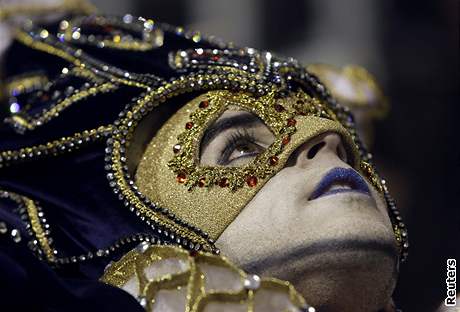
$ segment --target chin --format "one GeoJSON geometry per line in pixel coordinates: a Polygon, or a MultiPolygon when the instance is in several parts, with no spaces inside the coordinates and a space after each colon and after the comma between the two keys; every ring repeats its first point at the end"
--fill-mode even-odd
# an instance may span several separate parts
{"type": "Polygon", "coordinates": [[[308,302],[322,312],[333,311],[352,312],[377,312],[389,303],[395,286],[397,274],[394,261],[388,257],[383,257],[378,253],[366,253],[368,255],[351,252],[348,254],[345,252],[337,255],[343,259],[341,265],[338,265],[340,260],[335,259],[325,260],[322,267],[315,270],[306,268],[303,274],[297,278],[292,277],[292,282],[296,288],[300,291],[308,302]],[[375,260],[361,260],[362,257],[377,259],[375,260]]]}
{"type": "Polygon", "coordinates": [[[298,249],[285,252],[286,258],[282,265],[266,266],[260,269],[258,273],[264,276],[271,276],[290,281],[299,292],[303,295],[307,302],[319,311],[325,312],[329,311],[354,312],[376,312],[388,304],[395,286],[397,275],[397,259],[392,251],[392,246],[377,246],[371,242],[351,240],[337,241],[329,241],[324,245],[313,246],[315,253],[311,254],[312,250],[305,249],[303,253],[298,249]],[[328,250],[327,244],[333,250],[328,250]]]}
{"type": "Polygon", "coordinates": [[[290,281],[299,292],[303,295],[307,302],[318,310],[324,312],[331,311],[376,312],[388,304],[395,286],[397,277],[397,249],[391,229],[379,219],[363,214],[356,215],[352,214],[335,218],[317,230],[318,234],[314,240],[307,239],[303,241],[298,241],[294,244],[287,244],[283,250],[277,250],[276,254],[265,254],[267,259],[249,267],[252,272],[267,276],[271,276],[290,281]]]}

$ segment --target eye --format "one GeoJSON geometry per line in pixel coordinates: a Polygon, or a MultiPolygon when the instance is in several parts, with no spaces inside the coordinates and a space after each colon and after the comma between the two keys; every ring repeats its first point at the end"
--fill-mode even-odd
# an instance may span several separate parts
{"type": "Polygon", "coordinates": [[[254,136],[244,130],[239,130],[232,134],[226,143],[223,150],[220,155],[218,163],[221,165],[241,165],[242,162],[247,162],[248,158],[254,158],[265,150],[265,148],[259,144],[257,144],[254,136]]]}
{"type": "Polygon", "coordinates": [[[214,123],[210,124],[204,133],[200,145],[200,164],[204,166],[225,166],[234,167],[246,165],[263,152],[274,142],[275,138],[271,131],[257,115],[246,111],[240,110],[229,109],[222,114],[214,123]]]}

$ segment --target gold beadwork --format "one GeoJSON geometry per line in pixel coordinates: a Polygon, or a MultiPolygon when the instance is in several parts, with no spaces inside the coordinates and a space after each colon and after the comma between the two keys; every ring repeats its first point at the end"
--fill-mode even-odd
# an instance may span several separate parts
{"type": "Polygon", "coordinates": [[[33,200],[28,197],[15,193],[7,191],[0,189],[0,198],[8,198],[16,202],[19,206],[24,208],[29,222],[31,231],[36,239],[36,243],[38,243],[42,253],[44,254],[47,261],[50,262],[55,262],[55,249],[51,247],[51,243],[46,234],[44,226],[41,221],[39,214],[37,203],[33,200]]]}
{"type": "Polygon", "coordinates": [[[6,119],[7,122],[17,123],[22,127],[28,130],[32,130],[39,126],[43,125],[57,115],[62,111],[73,104],[94,95],[101,93],[107,93],[117,89],[117,86],[110,82],[104,82],[93,86],[88,89],[82,90],[66,98],[50,108],[43,111],[37,116],[31,117],[28,118],[22,115],[14,115],[11,117],[6,119]]]}
{"type": "Polygon", "coordinates": [[[153,20],[147,20],[140,18],[134,21],[126,22],[118,18],[107,17],[103,16],[80,16],[60,24],[60,30],[62,33],[58,34],[66,41],[72,43],[83,43],[101,48],[107,48],[136,51],[147,51],[156,48],[163,46],[164,35],[162,30],[154,26],[153,20]],[[100,35],[91,33],[87,34],[85,27],[89,23],[105,29],[110,29],[114,34],[100,35]],[[131,36],[120,36],[119,34],[121,31],[138,33],[139,38],[134,38],[131,36]]]}
{"type": "Polygon", "coordinates": [[[24,201],[29,217],[32,230],[35,234],[40,245],[45,254],[46,258],[49,262],[55,262],[54,250],[51,248],[49,240],[46,236],[38,215],[37,209],[34,201],[26,197],[22,196],[22,198],[24,201]]]}
{"type": "Polygon", "coordinates": [[[29,75],[31,76],[18,77],[6,82],[5,85],[5,89],[6,93],[10,96],[16,96],[30,91],[42,88],[48,81],[47,77],[43,75],[29,75]]]}
{"type": "Polygon", "coordinates": [[[65,137],[42,144],[22,148],[15,150],[8,150],[0,151],[0,168],[16,163],[48,155],[56,155],[78,149],[83,145],[105,136],[112,130],[112,126],[103,126],[96,129],[86,130],[80,133],[77,133],[71,136],[65,137]]]}
{"type": "MultiPolygon", "coordinates": [[[[238,302],[247,306],[246,311],[253,312],[255,295],[260,291],[269,290],[283,293],[289,300],[289,305],[298,309],[306,306],[305,300],[294,288],[290,283],[272,278],[262,278],[259,285],[249,289],[245,287],[245,280],[249,277],[246,273],[234,265],[224,257],[202,252],[194,252],[193,255],[181,248],[170,246],[153,245],[142,251],[135,249],[129,252],[118,261],[107,268],[101,279],[102,282],[121,288],[134,279],[139,296],[147,300],[146,310],[150,311],[154,306],[157,296],[161,290],[175,290],[186,289],[184,311],[193,312],[200,312],[205,311],[206,306],[211,303],[217,303],[221,304],[238,302]],[[239,277],[239,283],[233,287],[226,286],[218,288],[206,286],[208,275],[213,273],[202,269],[209,266],[224,270],[233,276],[239,277]],[[154,267],[160,262],[165,260],[181,262],[181,269],[177,269],[170,273],[166,273],[149,279],[146,273],[147,267],[154,267]]],[[[177,301],[182,295],[177,292],[177,301]]]]}

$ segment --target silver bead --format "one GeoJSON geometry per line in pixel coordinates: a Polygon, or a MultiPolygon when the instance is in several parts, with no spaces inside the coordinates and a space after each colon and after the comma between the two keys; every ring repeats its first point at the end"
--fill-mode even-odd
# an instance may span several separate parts
{"type": "Polygon", "coordinates": [[[7,227],[7,226],[5,222],[0,222],[0,234],[6,234],[8,230],[7,227]]]}
{"type": "Polygon", "coordinates": [[[112,261],[110,261],[106,266],[104,269],[104,272],[108,270],[112,265],[114,262],[112,261]]]}
{"type": "Polygon", "coordinates": [[[143,296],[138,296],[137,299],[140,305],[144,308],[148,307],[147,306],[147,302],[148,304],[147,298],[143,296]]]}
{"type": "Polygon", "coordinates": [[[14,228],[11,232],[11,237],[12,235],[13,240],[15,243],[19,243],[21,240],[21,236],[19,230],[15,229],[14,228]]]}
{"type": "Polygon", "coordinates": [[[259,276],[254,274],[255,275],[248,275],[244,281],[244,287],[249,290],[254,290],[259,288],[260,286],[261,280],[259,276]]]}
{"type": "Polygon", "coordinates": [[[147,242],[145,241],[143,242],[138,245],[137,244],[136,250],[141,253],[144,253],[150,246],[151,245],[147,242]]]}

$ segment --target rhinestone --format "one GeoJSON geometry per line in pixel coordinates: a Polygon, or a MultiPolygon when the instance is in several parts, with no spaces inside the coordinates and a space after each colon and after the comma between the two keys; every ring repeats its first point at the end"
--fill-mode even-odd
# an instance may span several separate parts
{"type": "Polygon", "coordinates": [[[221,179],[218,183],[220,187],[227,187],[229,184],[228,179],[224,177],[224,178],[221,179]]]}
{"type": "Polygon", "coordinates": [[[190,130],[193,126],[193,122],[187,122],[185,126],[186,129],[190,130]]]}
{"type": "Polygon", "coordinates": [[[244,287],[249,290],[255,290],[259,288],[260,286],[261,280],[259,276],[257,275],[249,275],[245,278],[244,283],[244,287]]]}
{"type": "Polygon", "coordinates": [[[41,29],[40,36],[42,39],[46,39],[47,38],[49,34],[47,30],[45,29],[43,29],[42,31],[41,29]]]}
{"type": "Polygon", "coordinates": [[[203,177],[201,177],[198,182],[198,186],[200,187],[204,187],[206,184],[206,179],[203,177]]]}
{"type": "Polygon", "coordinates": [[[69,26],[69,22],[67,20],[63,20],[61,21],[59,26],[61,30],[66,30],[69,26]]]}
{"type": "Polygon", "coordinates": [[[7,233],[8,229],[7,230],[7,226],[5,222],[0,222],[0,234],[4,234],[7,233]]]}
{"type": "Polygon", "coordinates": [[[140,305],[144,308],[148,307],[147,306],[147,302],[148,304],[147,298],[143,296],[139,296],[138,298],[137,296],[137,299],[140,305]]]}
{"type": "Polygon", "coordinates": [[[203,101],[201,101],[199,105],[200,106],[198,107],[203,109],[208,107],[209,105],[209,101],[205,100],[203,101]]]}
{"type": "Polygon", "coordinates": [[[253,176],[248,176],[246,179],[247,184],[251,187],[255,187],[256,186],[258,181],[257,177],[253,176]]]}
{"type": "Polygon", "coordinates": [[[274,166],[278,164],[278,160],[279,160],[277,156],[273,156],[271,157],[270,157],[269,161],[270,165],[274,166]]]}
{"type": "Polygon", "coordinates": [[[186,181],[186,175],[183,173],[179,173],[176,178],[177,182],[180,183],[185,183],[186,181]]]}
{"type": "Polygon", "coordinates": [[[105,269],[104,267],[104,271],[105,271],[110,268],[113,264],[115,262],[111,261],[106,265],[105,269]]]}
{"type": "Polygon", "coordinates": [[[147,242],[143,242],[139,244],[136,248],[137,251],[141,253],[144,253],[150,246],[151,245],[147,242]]]}
{"type": "Polygon", "coordinates": [[[19,230],[15,229],[14,228],[11,232],[11,237],[12,235],[13,240],[15,243],[19,243],[21,240],[21,236],[19,230]]]}
{"type": "Polygon", "coordinates": [[[290,126],[294,126],[296,124],[296,120],[292,118],[291,118],[287,120],[287,125],[290,126]]]}
{"type": "Polygon", "coordinates": [[[173,151],[174,153],[178,153],[181,149],[181,145],[179,144],[177,144],[173,146],[173,151]]]}
{"type": "Polygon", "coordinates": [[[290,138],[291,137],[287,136],[283,138],[281,143],[284,145],[286,145],[290,142],[290,138]]]}

